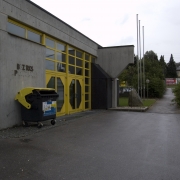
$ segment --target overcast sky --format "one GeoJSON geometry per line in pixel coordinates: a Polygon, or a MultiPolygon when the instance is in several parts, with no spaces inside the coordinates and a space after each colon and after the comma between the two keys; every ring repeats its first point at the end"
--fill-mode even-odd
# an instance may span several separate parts
{"type": "MultiPolygon", "coordinates": [[[[142,35],[142,26],[144,26],[144,36],[145,52],[152,50],[158,55],[158,59],[163,54],[166,62],[169,62],[170,56],[172,53],[174,58],[175,62],[180,62],[180,0],[31,0],[57,17],[82,33],[103,47],[110,46],[135,45],[135,54],[137,54],[137,34],[136,13],[140,21],[141,29],[141,40],[143,40],[142,35]]],[[[141,47],[143,44],[141,41],[141,47]]],[[[140,50],[143,52],[143,49],[140,50]]]]}

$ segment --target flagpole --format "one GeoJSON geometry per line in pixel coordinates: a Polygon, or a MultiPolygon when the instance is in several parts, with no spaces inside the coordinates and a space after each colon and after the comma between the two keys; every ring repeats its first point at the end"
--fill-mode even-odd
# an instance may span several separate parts
{"type": "Polygon", "coordinates": [[[145,65],[144,52],[144,25],[143,27],[143,73],[144,77],[143,81],[144,87],[144,100],[145,98],[145,65]]]}
{"type": "Polygon", "coordinates": [[[140,19],[139,21],[139,49],[140,57],[139,55],[140,59],[140,89],[141,95],[140,95],[142,99],[142,74],[141,61],[141,42],[140,29],[140,19]]]}
{"type": "Polygon", "coordinates": [[[137,65],[138,79],[138,95],[139,93],[139,56],[138,58],[139,53],[139,49],[138,48],[139,48],[138,39],[138,13],[137,15],[137,65]]]}

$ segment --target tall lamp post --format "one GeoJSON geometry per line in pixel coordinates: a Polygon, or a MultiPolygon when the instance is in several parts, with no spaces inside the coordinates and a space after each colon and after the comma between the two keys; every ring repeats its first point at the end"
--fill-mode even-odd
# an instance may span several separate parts
{"type": "Polygon", "coordinates": [[[147,100],[148,98],[148,85],[150,81],[148,80],[150,79],[146,79],[147,87],[147,100]]]}

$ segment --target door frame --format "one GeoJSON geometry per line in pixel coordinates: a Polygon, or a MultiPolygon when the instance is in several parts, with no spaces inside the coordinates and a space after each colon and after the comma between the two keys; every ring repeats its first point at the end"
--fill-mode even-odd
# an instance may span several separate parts
{"type": "MultiPolygon", "coordinates": [[[[47,85],[51,77],[55,77],[55,90],[57,93],[57,78],[61,78],[60,79],[62,82],[64,86],[64,103],[61,109],[62,110],[58,112],[56,109],[56,114],[57,116],[61,116],[67,114],[67,110],[66,105],[67,107],[67,90],[66,85],[67,87],[66,82],[67,84],[66,80],[66,78],[67,80],[66,75],[59,73],[55,72],[57,73],[50,72],[46,72],[46,79],[45,84],[46,82],[46,88],[47,86],[47,85]]],[[[57,108],[57,104],[56,102],[56,106],[57,108]]]]}
{"type": "MultiPolygon", "coordinates": [[[[68,79],[68,104],[69,114],[70,114],[83,111],[84,110],[83,106],[84,100],[84,92],[83,81],[83,77],[73,76],[69,76],[68,79]],[[70,103],[70,92],[69,88],[72,81],[73,80],[78,80],[81,86],[81,102],[79,106],[79,108],[77,108],[73,109],[70,103]]],[[[74,91],[77,91],[76,87],[77,88],[75,84],[75,88],[76,90],[74,91]]],[[[76,101],[75,105],[77,103],[76,101]]]]}

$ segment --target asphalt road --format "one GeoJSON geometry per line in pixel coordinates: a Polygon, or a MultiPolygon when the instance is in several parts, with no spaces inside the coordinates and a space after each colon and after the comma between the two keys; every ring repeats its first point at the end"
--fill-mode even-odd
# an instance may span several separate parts
{"type": "MultiPolygon", "coordinates": [[[[171,113],[167,113],[167,111],[159,112],[157,110],[165,109],[165,104],[160,104],[161,100],[146,112],[101,111],[83,116],[72,121],[68,121],[64,125],[49,129],[22,138],[12,138],[0,139],[0,179],[5,180],[23,179],[44,180],[94,180],[180,180],[180,115],[174,105],[170,103],[166,106],[173,106],[171,113]],[[160,108],[157,104],[164,107],[160,108]],[[174,113],[174,109],[176,109],[176,113],[174,113]]],[[[168,95],[171,100],[173,96],[170,90],[167,90],[163,102],[168,95]]]]}

